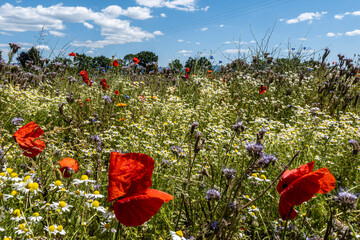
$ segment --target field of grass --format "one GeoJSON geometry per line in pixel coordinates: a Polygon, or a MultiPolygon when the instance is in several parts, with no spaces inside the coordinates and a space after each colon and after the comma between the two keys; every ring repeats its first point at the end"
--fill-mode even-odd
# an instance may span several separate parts
{"type": "MultiPolygon", "coordinates": [[[[85,83],[79,73],[67,66],[51,63],[25,69],[0,62],[0,156],[2,169],[0,175],[0,238],[5,239],[243,239],[353,239],[360,235],[360,212],[357,208],[360,174],[359,144],[360,136],[360,79],[357,66],[341,56],[336,64],[310,62],[293,65],[291,61],[282,62],[263,56],[249,64],[239,60],[225,66],[218,72],[200,71],[186,79],[184,73],[166,69],[148,75],[135,64],[125,67],[113,67],[106,70],[88,71],[91,86],[85,83]],[[132,153],[143,153],[151,157],[155,163],[152,175],[152,188],[171,194],[174,199],[163,204],[159,211],[141,226],[127,227],[117,221],[112,206],[113,202],[108,202],[109,168],[111,152],[132,153]],[[326,167],[336,180],[336,188],[326,193],[314,192],[308,201],[292,206],[299,214],[293,219],[281,219],[279,212],[280,195],[275,188],[284,170],[296,168],[315,160],[314,171],[326,167]],[[35,157],[26,157],[13,136],[18,129],[32,121],[45,131],[41,138],[46,144],[45,149],[35,157]],[[79,171],[66,179],[58,169],[63,158],[74,158],[79,164],[79,171]],[[259,94],[260,86],[266,86],[265,93],[259,94]],[[104,78],[108,87],[103,88],[100,80],[104,78]]],[[[303,189],[312,182],[303,181],[295,198],[301,198],[303,189]]],[[[134,206],[127,211],[138,212],[134,206]]]]}

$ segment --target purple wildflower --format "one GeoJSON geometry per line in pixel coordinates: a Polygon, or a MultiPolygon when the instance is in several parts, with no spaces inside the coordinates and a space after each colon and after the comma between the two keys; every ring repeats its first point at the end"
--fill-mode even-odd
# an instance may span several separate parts
{"type": "Polygon", "coordinates": [[[246,150],[248,151],[249,155],[258,159],[259,158],[263,156],[263,146],[260,144],[255,143],[251,143],[246,146],[246,150]]]}
{"type": "Polygon", "coordinates": [[[12,125],[19,126],[23,123],[23,121],[25,120],[19,117],[15,117],[17,118],[14,118],[10,121],[14,124],[12,125]]]}
{"type": "Polygon", "coordinates": [[[218,191],[214,189],[211,189],[207,191],[206,194],[207,194],[206,197],[208,201],[213,199],[215,200],[219,200],[220,198],[220,192],[218,192],[218,191]]]}
{"type": "Polygon", "coordinates": [[[110,97],[111,96],[106,95],[102,97],[104,99],[105,103],[105,105],[107,105],[111,103],[112,101],[110,97]]]}
{"type": "Polygon", "coordinates": [[[228,180],[230,180],[234,178],[235,178],[236,172],[236,170],[227,168],[226,168],[222,170],[222,172],[228,180]]]}
{"type": "Polygon", "coordinates": [[[351,209],[355,209],[357,206],[357,198],[358,200],[357,194],[354,194],[350,192],[343,190],[340,186],[340,189],[336,196],[333,196],[333,200],[341,207],[351,209]]]}

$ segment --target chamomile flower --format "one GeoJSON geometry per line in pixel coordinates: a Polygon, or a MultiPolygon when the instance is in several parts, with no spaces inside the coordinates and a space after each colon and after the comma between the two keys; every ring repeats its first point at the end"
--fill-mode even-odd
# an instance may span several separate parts
{"type": "Polygon", "coordinates": [[[253,179],[259,182],[271,182],[271,180],[267,179],[265,175],[263,174],[261,174],[261,175],[257,173],[253,173],[252,175],[247,178],[249,179],[253,179]]]}
{"type": "Polygon", "coordinates": [[[61,181],[59,180],[57,180],[53,183],[49,184],[49,186],[51,190],[56,190],[54,189],[58,190],[61,190],[63,187],[64,189],[64,187],[61,181]]]}
{"type": "Polygon", "coordinates": [[[110,232],[115,233],[116,231],[116,229],[112,228],[111,224],[108,222],[101,222],[102,232],[102,233],[105,232],[110,232]]]}
{"type": "Polygon", "coordinates": [[[62,212],[69,212],[71,207],[73,207],[73,206],[68,204],[64,201],[59,201],[61,202],[54,202],[51,204],[51,208],[58,211],[59,209],[62,212]]]}
{"type": "Polygon", "coordinates": [[[184,237],[183,236],[183,232],[181,230],[174,232],[175,231],[170,231],[170,234],[172,238],[172,240],[188,240],[184,237]]]}
{"type": "Polygon", "coordinates": [[[21,210],[19,209],[10,209],[10,211],[9,211],[11,214],[12,215],[11,220],[18,222],[22,220],[23,218],[23,216],[21,214],[21,210]]]}
{"type": "Polygon", "coordinates": [[[14,227],[15,233],[15,234],[20,235],[22,235],[31,236],[31,232],[29,228],[27,228],[26,223],[22,223],[22,224],[17,225],[19,226],[14,227]]]}
{"type": "Polygon", "coordinates": [[[86,196],[86,195],[85,191],[79,190],[75,190],[74,192],[70,192],[70,194],[76,197],[82,197],[86,196]]]}
{"type": "Polygon", "coordinates": [[[13,196],[9,194],[4,194],[0,192],[0,200],[4,201],[5,203],[8,199],[13,198],[13,196]]]}
{"type": "Polygon", "coordinates": [[[96,200],[94,201],[91,200],[91,202],[86,203],[87,206],[91,208],[95,209],[100,212],[103,213],[107,212],[106,211],[106,208],[105,208],[101,206],[100,205],[99,201],[96,200]]]}
{"type": "Polygon", "coordinates": [[[101,194],[100,195],[99,191],[94,191],[94,193],[92,194],[86,194],[86,198],[93,199],[102,198],[105,196],[101,194]]]}
{"type": "Polygon", "coordinates": [[[103,214],[104,218],[113,220],[114,219],[116,218],[114,211],[113,211],[112,207],[106,207],[106,210],[103,214]]]}
{"type": "Polygon", "coordinates": [[[45,230],[52,235],[58,235],[56,234],[64,235],[67,233],[64,230],[62,225],[57,225],[56,224],[49,226],[45,226],[44,229],[45,230]]]}
{"type": "Polygon", "coordinates": [[[86,175],[82,175],[80,179],[75,179],[73,180],[73,184],[76,185],[83,183],[85,183],[87,185],[89,183],[94,183],[97,181],[93,180],[89,180],[88,176],[86,175]]]}
{"type": "Polygon", "coordinates": [[[38,212],[36,212],[30,217],[28,217],[29,221],[34,222],[36,223],[41,221],[43,218],[44,217],[40,216],[38,212]]]}

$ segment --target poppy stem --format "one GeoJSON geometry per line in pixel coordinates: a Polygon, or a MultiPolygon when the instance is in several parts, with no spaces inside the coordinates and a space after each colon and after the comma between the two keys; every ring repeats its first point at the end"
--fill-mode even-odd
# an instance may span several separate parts
{"type": "Polygon", "coordinates": [[[294,207],[294,205],[292,205],[291,209],[286,219],[284,228],[281,239],[282,240],[286,239],[285,238],[286,232],[288,221],[290,217],[294,207]]]}
{"type": "Polygon", "coordinates": [[[121,239],[122,235],[121,230],[122,230],[120,221],[118,224],[116,235],[115,240],[121,239]]]}

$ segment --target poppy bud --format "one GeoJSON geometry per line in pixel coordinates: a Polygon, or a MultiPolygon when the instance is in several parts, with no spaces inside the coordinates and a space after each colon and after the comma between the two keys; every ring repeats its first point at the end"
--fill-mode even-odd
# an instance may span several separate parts
{"type": "Polygon", "coordinates": [[[63,179],[61,171],[59,169],[55,169],[55,173],[57,180],[62,180],[63,179]]]}
{"type": "Polygon", "coordinates": [[[350,145],[351,144],[353,147],[353,155],[359,154],[357,153],[360,151],[360,147],[359,143],[355,140],[352,139],[348,141],[350,145]]]}

